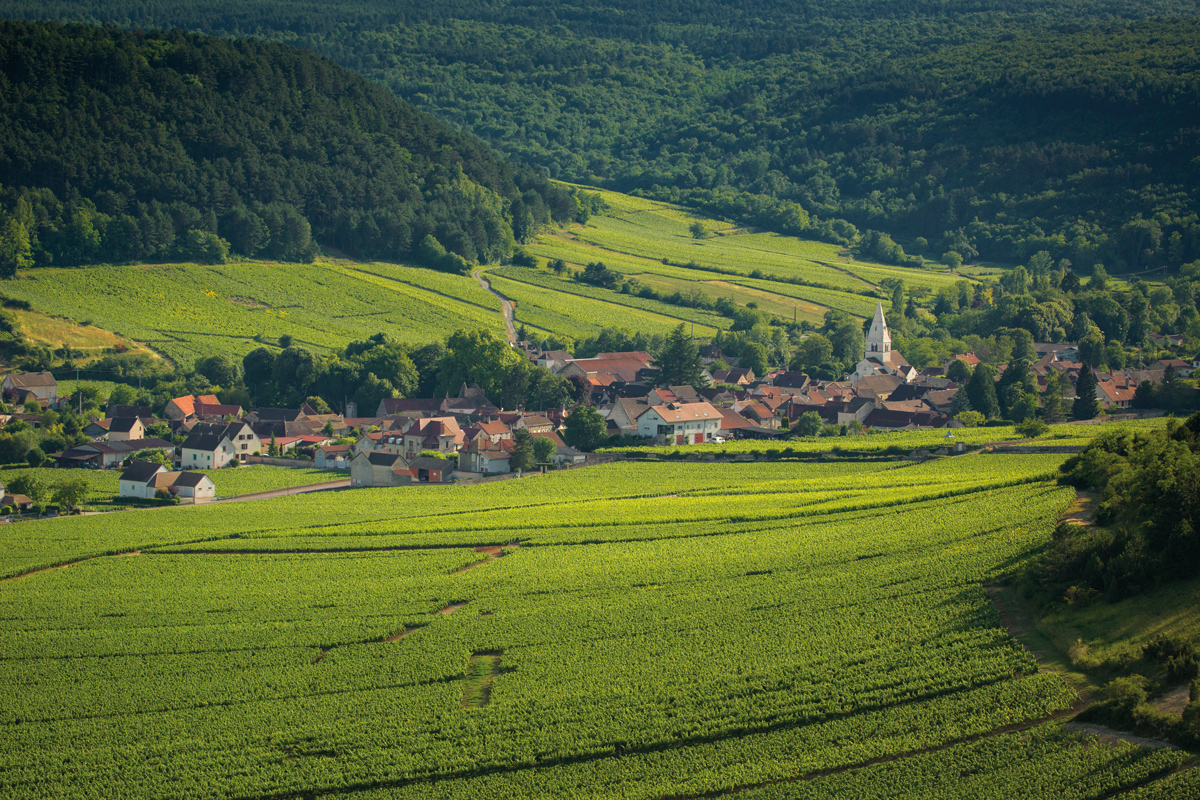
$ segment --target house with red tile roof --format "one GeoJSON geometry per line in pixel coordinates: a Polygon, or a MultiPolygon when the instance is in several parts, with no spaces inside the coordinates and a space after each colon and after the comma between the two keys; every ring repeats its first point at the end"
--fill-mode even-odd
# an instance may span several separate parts
{"type": "Polygon", "coordinates": [[[169,400],[164,411],[164,415],[167,419],[176,420],[183,420],[188,419],[196,415],[196,403],[220,406],[220,401],[216,396],[211,394],[202,396],[188,395],[169,400]]]}
{"type": "Polygon", "coordinates": [[[316,467],[320,469],[349,469],[353,445],[336,445],[326,444],[316,448],[316,453],[314,461],[316,467]]]}

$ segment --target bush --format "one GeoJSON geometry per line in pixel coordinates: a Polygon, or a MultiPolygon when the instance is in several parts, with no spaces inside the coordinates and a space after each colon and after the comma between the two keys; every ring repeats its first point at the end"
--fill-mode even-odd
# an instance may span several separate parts
{"type": "Polygon", "coordinates": [[[1049,426],[1045,423],[1036,419],[1029,419],[1014,426],[1014,430],[1025,438],[1032,439],[1045,435],[1049,430],[1049,426]]]}
{"type": "Polygon", "coordinates": [[[1147,702],[1147,679],[1139,674],[1127,677],[1117,678],[1105,685],[1101,691],[1105,704],[1113,709],[1130,713],[1139,706],[1147,702]]]}
{"type": "Polygon", "coordinates": [[[983,414],[977,411],[971,410],[961,412],[955,416],[956,420],[968,428],[972,428],[980,426],[985,422],[985,418],[983,414]]]}
{"type": "Polygon", "coordinates": [[[1145,658],[1166,668],[1168,678],[1174,682],[1193,681],[1200,676],[1200,655],[1191,643],[1161,634],[1144,646],[1143,653],[1145,658]]]}
{"type": "Polygon", "coordinates": [[[43,451],[38,446],[34,446],[29,449],[26,457],[30,467],[37,468],[41,466],[46,461],[46,457],[43,451]]]}

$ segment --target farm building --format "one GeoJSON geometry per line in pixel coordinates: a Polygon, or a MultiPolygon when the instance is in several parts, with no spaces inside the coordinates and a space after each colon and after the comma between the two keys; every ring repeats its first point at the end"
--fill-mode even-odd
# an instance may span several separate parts
{"type": "Polygon", "coordinates": [[[139,462],[131,466],[120,476],[118,497],[153,499],[161,489],[173,495],[198,501],[215,498],[215,486],[208,476],[199,472],[170,472],[162,465],[150,462],[139,462]]]}

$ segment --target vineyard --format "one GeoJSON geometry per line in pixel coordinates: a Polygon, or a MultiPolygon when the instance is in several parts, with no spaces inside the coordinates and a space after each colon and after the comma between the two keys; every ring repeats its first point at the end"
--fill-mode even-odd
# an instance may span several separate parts
{"type": "Polygon", "coordinates": [[[274,343],[287,333],[296,343],[322,353],[383,331],[403,341],[424,342],[441,338],[457,329],[502,329],[498,303],[470,278],[396,265],[343,265],[339,262],[292,264],[249,262],[214,266],[187,264],[152,266],[34,270],[7,284],[6,294],[75,320],[88,320],[99,328],[148,345],[177,362],[190,364],[197,358],[222,352],[239,358],[258,346],[258,340],[274,343]]]}
{"type": "Polygon", "coordinates": [[[713,300],[726,296],[742,304],[753,301],[777,316],[820,323],[826,310],[832,308],[868,318],[873,311],[883,280],[900,280],[919,291],[936,291],[963,278],[937,269],[916,270],[848,260],[835,245],[771,233],[754,233],[668,205],[608,191],[597,191],[609,209],[567,230],[543,234],[528,250],[545,260],[560,259],[576,270],[595,260],[662,293],[699,291],[713,300]],[[691,225],[698,222],[714,235],[699,240],[692,235],[691,225]]]}
{"type": "MultiPolygon", "coordinates": [[[[612,300],[598,300],[573,293],[568,293],[488,274],[495,290],[516,303],[514,315],[517,322],[551,333],[565,334],[577,339],[595,335],[603,328],[616,326],[651,334],[665,335],[682,322],[680,310],[671,316],[640,309],[617,301],[622,296],[610,292],[612,300]]],[[[716,327],[697,323],[694,334],[703,338],[716,333],[716,327]]]]}
{"type": "Polygon", "coordinates": [[[926,429],[798,439],[783,441],[761,440],[732,440],[721,443],[706,443],[682,447],[672,445],[610,448],[599,451],[634,456],[654,455],[678,458],[723,455],[748,455],[778,457],[830,454],[847,456],[891,454],[908,454],[919,449],[934,450],[954,447],[959,444],[975,447],[984,445],[1020,442],[1023,447],[1082,447],[1100,433],[1120,428],[1152,428],[1166,425],[1168,417],[1105,423],[1100,425],[1058,424],[1049,426],[1049,431],[1040,438],[1029,440],[1011,425],[947,429],[926,429]]]}
{"type": "MultiPolygon", "coordinates": [[[[331,259],[308,264],[245,262],[217,265],[180,264],[38,269],[24,272],[4,290],[11,298],[32,304],[33,312],[21,312],[22,325],[37,343],[56,348],[68,343],[86,359],[115,347],[146,346],[180,364],[221,352],[239,358],[262,344],[290,335],[295,343],[322,354],[382,331],[398,340],[419,343],[440,339],[458,329],[502,330],[497,299],[471,278],[407,265],[331,259]]],[[[886,292],[879,282],[897,278],[916,291],[935,291],[962,278],[935,269],[917,270],[863,263],[844,257],[834,245],[770,233],[754,233],[671,206],[601,190],[607,209],[586,224],[545,232],[526,248],[541,263],[561,258],[573,272],[596,260],[664,297],[705,295],[710,303],[726,297],[743,306],[751,303],[779,318],[820,324],[829,308],[868,318],[886,292]],[[721,235],[696,240],[689,229],[697,221],[721,235]]],[[[609,327],[663,335],[684,321],[696,337],[709,337],[733,321],[714,312],[583,284],[542,270],[504,266],[489,272],[495,289],[516,302],[515,321],[543,333],[582,339],[609,327]]]]}
{"type": "Polygon", "coordinates": [[[1058,720],[1079,698],[1008,635],[982,587],[1015,569],[1048,540],[1058,514],[1075,495],[1049,482],[1063,455],[974,455],[929,462],[617,464],[485,485],[359,490],[256,502],[153,512],[81,518],[0,528],[0,575],[21,576],[0,584],[6,703],[0,711],[0,794],[13,798],[350,796],[363,798],[588,797],[934,797],[1168,797],[1196,786],[1196,771],[1171,774],[1189,758],[1184,751],[1102,746],[1058,720]]]}

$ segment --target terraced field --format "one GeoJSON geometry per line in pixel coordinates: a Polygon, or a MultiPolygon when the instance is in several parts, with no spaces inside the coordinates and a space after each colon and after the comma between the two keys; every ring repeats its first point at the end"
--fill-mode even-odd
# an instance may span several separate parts
{"type": "Polygon", "coordinates": [[[681,321],[700,324],[706,330],[729,327],[731,320],[713,312],[672,305],[657,300],[641,298],[635,295],[616,292],[556,276],[543,271],[518,267],[502,267],[490,270],[487,275],[550,290],[554,292],[602,301],[606,306],[612,304],[626,306],[630,309],[647,312],[657,317],[665,317],[669,320],[666,324],[674,326],[681,321]]]}
{"type": "Polygon", "coordinates": [[[981,455],[925,463],[621,464],[471,487],[373,489],[245,504],[157,511],[153,528],[137,513],[0,528],[0,575],[21,576],[0,584],[5,703],[0,710],[0,794],[12,798],[349,796],[358,798],[593,797],[1077,797],[1166,797],[1196,785],[1195,770],[1170,776],[1188,757],[1183,751],[1104,746],[1059,724],[1079,698],[1059,676],[1045,672],[1005,630],[980,584],[996,580],[1044,544],[1074,494],[1047,481],[1062,457],[981,455]]]}

